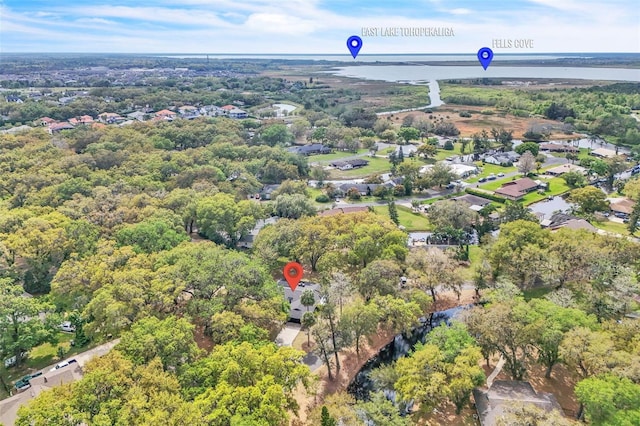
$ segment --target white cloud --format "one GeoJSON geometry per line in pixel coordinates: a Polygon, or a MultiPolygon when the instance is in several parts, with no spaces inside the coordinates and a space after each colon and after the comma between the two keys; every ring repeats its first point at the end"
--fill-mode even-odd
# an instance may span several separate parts
{"type": "Polygon", "coordinates": [[[473,12],[469,9],[463,8],[457,8],[447,11],[450,13],[456,15],[467,15],[472,13],[473,12]]]}
{"type": "MultiPolygon", "coordinates": [[[[411,15],[404,16],[392,7],[374,10],[356,17],[321,8],[320,1],[290,0],[251,0],[240,2],[228,0],[159,0],[155,6],[122,6],[86,5],[76,8],[55,7],[37,12],[18,13],[0,4],[0,11],[3,21],[0,31],[3,41],[3,51],[18,51],[25,48],[41,51],[173,52],[280,53],[335,53],[348,55],[344,42],[349,35],[361,33],[361,27],[453,27],[456,37],[365,37],[362,53],[430,53],[473,52],[483,45],[490,45],[492,38],[534,38],[534,49],[529,52],[640,51],[638,11],[621,0],[600,1],[586,0],[588,6],[576,11],[576,0],[530,0],[530,7],[515,11],[507,9],[492,13],[464,8],[442,9],[440,14],[421,19],[411,15]],[[562,13],[540,13],[540,7],[553,7],[562,13]]],[[[438,1],[423,0],[423,4],[444,5],[438,1]]]]}

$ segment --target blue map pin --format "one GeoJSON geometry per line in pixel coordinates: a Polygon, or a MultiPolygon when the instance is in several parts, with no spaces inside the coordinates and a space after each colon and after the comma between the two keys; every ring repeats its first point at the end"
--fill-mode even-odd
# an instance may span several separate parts
{"type": "Polygon", "coordinates": [[[354,35],[354,36],[349,37],[347,40],[347,46],[352,55],[354,59],[356,58],[362,46],[362,39],[359,37],[354,35]]]}
{"type": "Polygon", "coordinates": [[[478,59],[482,66],[485,70],[487,69],[491,62],[493,57],[493,53],[491,49],[487,47],[483,47],[478,51],[477,55],[478,59]]]}

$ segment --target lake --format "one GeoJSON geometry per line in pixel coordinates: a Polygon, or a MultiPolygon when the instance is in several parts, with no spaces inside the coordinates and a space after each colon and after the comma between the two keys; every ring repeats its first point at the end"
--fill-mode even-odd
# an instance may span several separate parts
{"type": "Polygon", "coordinates": [[[564,79],[571,80],[576,79],[614,81],[640,82],[640,69],[607,68],[569,67],[537,67],[527,66],[523,67],[505,66],[489,67],[486,71],[478,64],[471,66],[438,66],[416,65],[367,65],[339,67],[328,73],[339,76],[373,80],[379,80],[391,82],[421,82],[439,80],[478,78],[521,78],[544,79],[564,79]]]}

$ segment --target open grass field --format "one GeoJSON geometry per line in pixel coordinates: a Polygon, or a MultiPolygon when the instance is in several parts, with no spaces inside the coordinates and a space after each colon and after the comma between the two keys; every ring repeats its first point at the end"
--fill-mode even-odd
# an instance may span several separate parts
{"type": "MultiPolygon", "coordinates": [[[[426,216],[420,213],[415,213],[411,211],[411,209],[404,206],[396,205],[400,224],[405,227],[406,231],[410,232],[423,231],[428,231],[433,229],[426,216]]],[[[375,213],[389,218],[388,206],[375,206],[374,211],[375,213]]]]}

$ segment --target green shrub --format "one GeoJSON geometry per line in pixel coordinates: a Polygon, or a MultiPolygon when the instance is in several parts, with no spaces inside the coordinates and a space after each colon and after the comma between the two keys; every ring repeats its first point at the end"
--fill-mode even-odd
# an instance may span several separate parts
{"type": "Polygon", "coordinates": [[[326,203],[330,201],[330,199],[327,195],[323,194],[319,194],[315,199],[316,202],[321,203],[326,203]]]}

